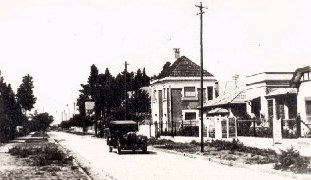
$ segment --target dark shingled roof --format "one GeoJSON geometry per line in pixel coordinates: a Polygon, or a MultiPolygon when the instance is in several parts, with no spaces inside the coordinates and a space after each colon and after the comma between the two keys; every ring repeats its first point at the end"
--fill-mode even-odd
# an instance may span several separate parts
{"type": "MultiPolygon", "coordinates": [[[[167,77],[200,77],[200,66],[188,59],[187,57],[183,56],[179,58],[171,65],[171,66],[165,69],[159,74],[158,79],[164,78],[167,77]]],[[[208,77],[214,77],[213,75],[205,70],[203,70],[203,76],[208,77]]]]}

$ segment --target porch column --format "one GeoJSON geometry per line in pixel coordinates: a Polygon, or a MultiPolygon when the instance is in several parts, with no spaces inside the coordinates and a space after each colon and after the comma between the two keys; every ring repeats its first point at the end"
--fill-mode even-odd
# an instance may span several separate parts
{"type": "Polygon", "coordinates": [[[215,139],[219,139],[218,140],[222,139],[222,132],[221,121],[221,117],[220,115],[218,116],[214,116],[215,126],[215,139]]]}
{"type": "MultiPolygon", "coordinates": [[[[289,119],[289,113],[288,104],[286,101],[284,104],[284,119],[287,120],[289,119]]],[[[290,121],[284,121],[285,128],[286,127],[288,127],[288,122],[290,121]]]]}
{"type": "Polygon", "coordinates": [[[247,101],[246,104],[246,112],[247,114],[251,114],[251,101],[247,101]]]}
{"type": "Polygon", "coordinates": [[[282,139],[281,121],[281,119],[277,119],[276,114],[276,106],[275,99],[271,99],[273,100],[273,146],[276,143],[281,143],[282,139]]]}
{"type": "Polygon", "coordinates": [[[265,96],[261,96],[260,98],[260,102],[261,106],[260,113],[265,115],[265,118],[268,114],[268,104],[267,100],[265,96]]]}
{"type": "Polygon", "coordinates": [[[285,117],[283,118],[288,119],[289,119],[289,113],[288,102],[285,102],[284,105],[284,111],[285,117]]]}

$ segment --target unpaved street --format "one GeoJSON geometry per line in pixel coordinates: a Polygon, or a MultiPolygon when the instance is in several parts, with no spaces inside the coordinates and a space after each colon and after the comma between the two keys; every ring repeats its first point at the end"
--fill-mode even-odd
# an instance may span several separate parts
{"type": "Polygon", "coordinates": [[[80,136],[62,132],[49,132],[50,137],[56,139],[60,144],[68,149],[80,162],[82,166],[89,168],[89,170],[94,179],[127,179],[131,180],[150,179],[215,179],[219,180],[222,179],[253,179],[268,179],[279,180],[289,179],[289,177],[282,176],[274,174],[270,174],[247,169],[227,166],[219,164],[196,158],[182,157],[184,156],[150,150],[148,154],[143,154],[139,152],[133,154],[129,152],[118,156],[115,149],[112,153],[108,153],[108,147],[106,144],[106,140],[87,136],[80,136]]]}

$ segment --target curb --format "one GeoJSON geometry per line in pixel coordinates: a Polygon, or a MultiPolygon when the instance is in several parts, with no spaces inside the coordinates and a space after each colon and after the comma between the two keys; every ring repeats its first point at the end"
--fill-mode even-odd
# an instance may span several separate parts
{"type": "Polygon", "coordinates": [[[215,163],[234,167],[243,168],[251,170],[255,170],[264,173],[266,173],[278,175],[295,179],[299,179],[308,175],[311,177],[309,174],[295,174],[291,172],[282,171],[278,170],[261,168],[257,166],[241,163],[236,162],[232,161],[224,160],[212,157],[204,157],[204,155],[193,154],[187,153],[178,152],[178,151],[164,149],[158,148],[151,146],[150,149],[151,150],[163,152],[173,154],[187,157],[192,158],[196,158],[215,163]]]}
{"type": "Polygon", "coordinates": [[[70,152],[71,151],[69,151],[56,140],[55,139],[51,140],[56,143],[61,149],[63,152],[69,156],[70,156],[74,159],[72,160],[73,166],[76,166],[80,172],[81,172],[86,176],[88,180],[93,180],[93,179],[89,174],[83,167],[82,169],[82,166],[70,152]]]}

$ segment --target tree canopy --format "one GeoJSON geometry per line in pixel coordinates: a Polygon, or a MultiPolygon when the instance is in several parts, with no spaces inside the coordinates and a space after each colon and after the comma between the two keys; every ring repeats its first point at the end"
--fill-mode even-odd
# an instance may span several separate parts
{"type": "Polygon", "coordinates": [[[150,85],[150,77],[146,74],[145,67],[143,70],[139,69],[135,72],[126,72],[125,70],[115,76],[117,77],[112,76],[108,68],[106,68],[104,73],[100,73],[96,66],[93,64],[91,68],[90,76],[88,78],[87,84],[81,84],[82,89],[80,90],[80,94],[77,100],[77,103],[80,114],[80,116],[75,117],[70,121],[61,123],[65,127],[77,125],[75,126],[84,126],[85,124],[75,122],[80,122],[79,118],[89,122],[94,118],[103,120],[103,124],[100,126],[104,126],[111,120],[120,119],[124,119],[125,105],[125,98],[128,98],[127,108],[129,111],[129,118],[136,120],[142,120],[142,118],[146,118],[150,112],[150,98],[148,92],[141,90],[141,88],[150,85]],[[88,116],[85,112],[85,102],[90,100],[95,101],[95,117],[88,116]],[[125,93],[125,81],[126,83],[126,89],[128,93],[125,93]],[[129,98],[129,94],[134,95],[129,98]],[[126,82],[125,79],[125,72],[126,74],[126,82]]]}
{"type": "Polygon", "coordinates": [[[19,87],[17,91],[17,97],[18,101],[22,107],[25,111],[30,111],[32,108],[33,110],[34,105],[36,102],[37,98],[34,96],[33,91],[34,86],[33,85],[33,78],[29,74],[25,76],[24,76],[22,80],[22,84],[19,87]]]}
{"type": "Polygon", "coordinates": [[[27,118],[23,115],[20,104],[16,101],[16,96],[12,89],[10,84],[5,83],[3,77],[0,77],[0,142],[5,142],[10,139],[13,139],[17,134],[16,127],[18,126],[25,125],[27,122],[27,118]]]}
{"type": "Polygon", "coordinates": [[[29,123],[29,127],[31,131],[38,131],[43,130],[45,131],[50,125],[54,120],[53,116],[52,116],[47,113],[41,113],[34,115],[32,119],[29,123]]]}

